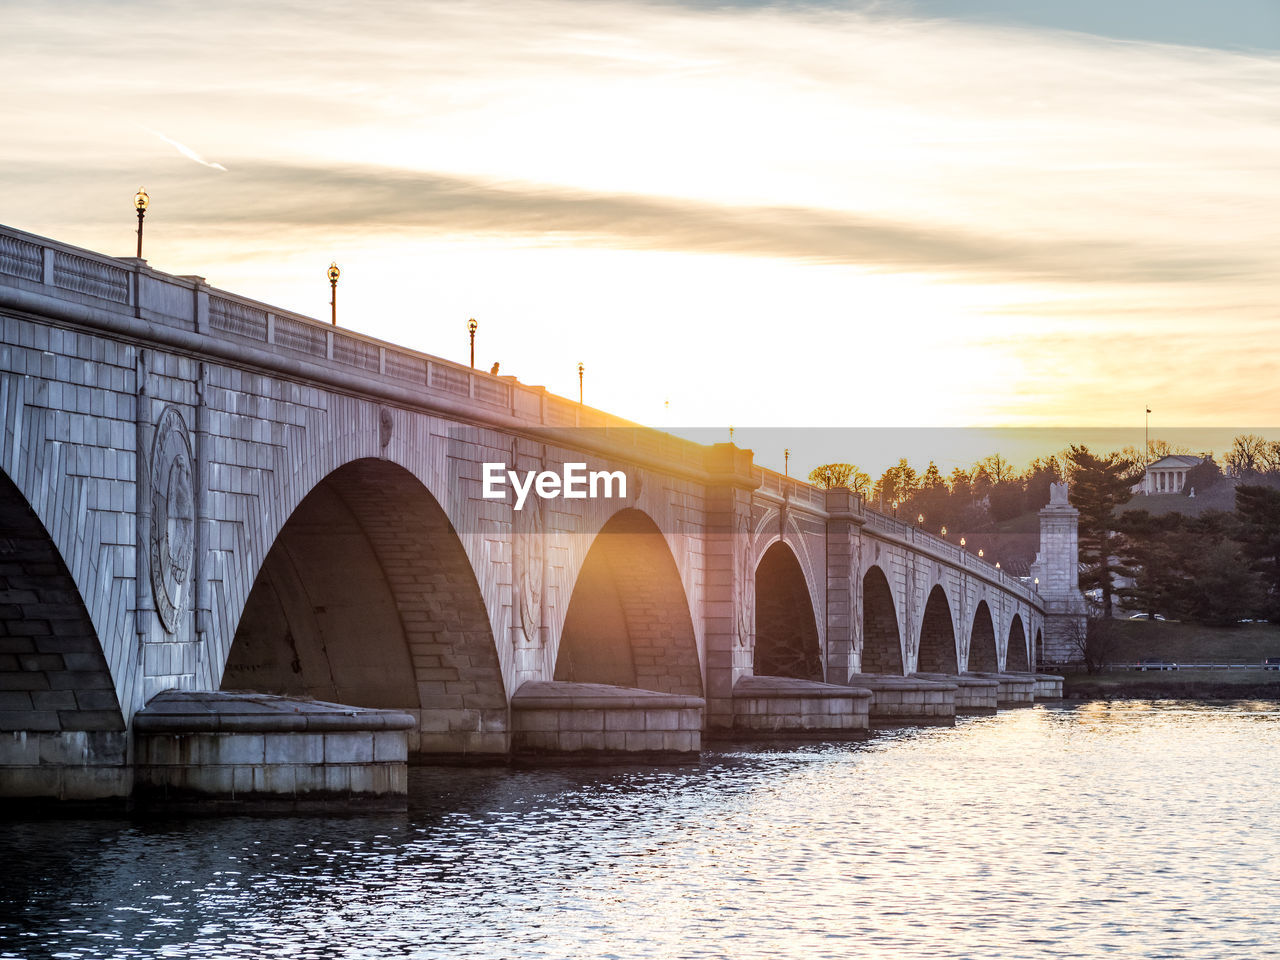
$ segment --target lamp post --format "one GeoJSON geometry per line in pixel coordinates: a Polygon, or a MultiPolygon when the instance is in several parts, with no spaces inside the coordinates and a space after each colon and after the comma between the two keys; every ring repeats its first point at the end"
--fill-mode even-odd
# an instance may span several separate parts
{"type": "Polygon", "coordinates": [[[469,332],[470,342],[470,365],[473,370],[475,367],[475,337],[478,326],[477,321],[472,317],[468,322],[467,327],[469,332]]]}
{"type": "Polygon", "coordinates": [[[142,259],[143,241],[143,223],[146,211],[149,204],[149,196],[141,186],[133,199],[137,215],[138,222],[137,233],[137,247],[136,258],[142,259]]]}
{"type": "Polygon", "coordinates": [[[583,389],[584,367],[584,363],[580,362],[577,365],[577,370],[579,382],[579,401],[580,405],[583,404],[583,389]]]}
{"type": "Polygon", "coordinates": [[[945,539],[947,535],[947,529],[945,525],[941,527],[940,533],[941,537],[945,539]]]}
{"type": "Polygon", "coordinates": [[[981,547],[978,551],[978,556],[979,558],[983,558],[984,554],[983,548],[982,550],[981,547]]]}
{"type": "Polygon", "coordinates": [[[789,459],[790,453],[789,448],[784,448],[784,476],[789,476],[789,459]]]}
{"type": "Polygon", "coordinates": [[[960,540],[960,545],[963,549],[964,548],[966,547],[966,538],[962,536],[960,540]]]}
{"type": "Polygon", "coordinates": [[[898,502],[895,498],[892,502],[893,515],[895,519],[897,518],[898,506],[898,502]]]}
{"type": "Polygon", "coordinates": [[[925,519],[922,513],[920,513],[917,518],[917,522],[918,526],[922,527],[925,519]]]}
{"type": "Polygon", "coordinates": [[[328,269],[327,274],[331,287],[331,324],[336,326],[336,289],[341,273],[335,261],[331,263],[328,269]]]}
{"type": "Polygon", "coordinates": [[[728,431],[729,433],[729,442],[732,443],[734,442],[734,429],[733,425],[729,425],[728,431]]]}

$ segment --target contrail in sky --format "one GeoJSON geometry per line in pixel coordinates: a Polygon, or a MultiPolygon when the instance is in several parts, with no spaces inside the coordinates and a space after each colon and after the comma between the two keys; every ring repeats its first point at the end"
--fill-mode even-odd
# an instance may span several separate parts
{"type": "Polygon", "coordinates": [[[219,163],[207,161],[193,150],[185,145],[154,130],[148,130],[155,136],[174,147],[179,153],[200,164],[226,173],[228,169],[219,163]]]}

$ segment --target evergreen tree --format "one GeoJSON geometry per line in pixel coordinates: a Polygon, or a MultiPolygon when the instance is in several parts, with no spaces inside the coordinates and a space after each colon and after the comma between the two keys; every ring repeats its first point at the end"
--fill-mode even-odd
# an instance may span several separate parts
{"type": "Polygon", "coordinates": [[[1134,570],[1135,586],[1117,591],[1130,607],[1146,614],[1150,618],[1171,614],[1182,593],[1183,542],[1186,538],[1180,513],[1153,516],[1145,510],[1134,510],[1120,515],[1115,523],[1121,536],[1123,562],[1134,570]]]}
{"type": "Polygon", "coordinates": [[[1087,565],[1079,580],[1082,589],[1100,589],[1104,617],[1112,616],[1114,577],[1132,575],[1116,558],[1120,544],[1116,539],[1116,510],[1132,497],[1131,487],[1141,476],[1141,467],[1117,453],[1100,456],[1093,454],[1084,445],[1072,445],[1068,451],[1071,473],[1070,501],[1079,511],[1079,544],[1081,561],[1087,565]]]}
{"type": "Polygon", "coordinates": [[[1240,485],[1236,491],[1236,512],[1241,522],[1240,536],[1244,555],[1261,575],[1266,593],[1265,609],[1268,619],[1280,620],[1280,491],[1259,485],[1240,485]]]}
{"type": "Polygon", "coordinates": [[[875,499],[887,508],[892,502],[897,501],[900,508],[904,507],[916,490],[918,483],[918,476],[914,468],[910,467],[906,458],[901,458],[897,465],[887,469],[876,483],[875,499]]]}

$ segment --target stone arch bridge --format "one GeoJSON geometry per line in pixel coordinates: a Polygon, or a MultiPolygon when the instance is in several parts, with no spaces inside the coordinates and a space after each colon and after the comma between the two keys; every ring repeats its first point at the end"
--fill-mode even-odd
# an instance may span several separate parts
{"type": "Polygon", "coordinates": [[[505,754],[515,748],[696,750],[702,733],[751,730],[757,713],[774,729],[825,726],[813,714],[842,715],[875,677],[1030,672],[1045,625],[1045,603],[1027,586],[950,544],[868,509],[846,490],[824,491],[757,467],[750,452],[727,444],[704,446],[632,424],[529,386],[337,328],[149,267],[3,228],[0,241],[0,779],[8,795],[111,796],[131,791],[136,719],[157,694],[243,690],[409,713],[408,751],[420,754],[505,754]],[[560,472],[566,462],[626,475],[625,497],[530,499],[522,510],[483,495],[483,463],[560,472]],[[618,730],[566,732],[565,710],[621,690],[630,691],[618,730]],[[655,739],[640,736],[663,712],[680,714],[655,739]]]}

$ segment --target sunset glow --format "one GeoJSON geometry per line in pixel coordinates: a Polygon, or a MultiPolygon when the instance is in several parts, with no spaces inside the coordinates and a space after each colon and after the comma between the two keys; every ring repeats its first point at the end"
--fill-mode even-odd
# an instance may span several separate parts
{"type": "Polygon", "coordinates": [[[477,362],[576,398],[576,362],[585,361],[587,402],[645,422],[820,426],[1139,425],[1147,403],[1170,425],[1209,426],[1280,423],[1280,382],[1275,354],[1280,238],[1279,37],[1261,30],[1248,46],[1109,36],[1049,24],[964,16],[974,5],[882,3],[796,6],[544,2],[518,4],[364,4],[4,5],[1,52],[18,89],[0,107],[8,135],[0,149],[6,224],[121,256],[132,248],[131,196],[141,182],[150,194],[147,257],[153,266],[319,317],[328,316],[327,264],[341,264],[343,325],[457,360],[466,360],[466,318],[478,318],[477,362]]]}

